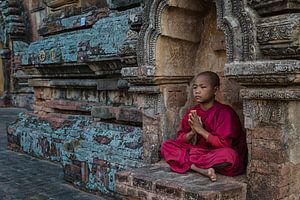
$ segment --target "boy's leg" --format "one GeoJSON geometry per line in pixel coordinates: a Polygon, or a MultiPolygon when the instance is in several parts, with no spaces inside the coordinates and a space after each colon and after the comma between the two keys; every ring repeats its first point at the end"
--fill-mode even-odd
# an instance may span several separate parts
{"type": "Polygon", "coordinates": [[[223,168],[231,165],[231,163],[227,162],[223,162],[218,164],[213,165],[213,168],[216,169],[222,169],[223,168]]]}
{"type": "Polygon", "coordinates": [[[217,180],[217,176],[215,172],[214,168],[203,169],[201,168],[196,167],[193,163],[191,166],[191,169],[205,176],[209,177],[211,181],[215,181],[217,180]]]}
{"type": "Polygon", "coordinates": [[[216,169],[218,170],[228,166],[232,164],[227,162],[222,162],[224,163],[221,163],[214,165],[210,168],[206,169],[196,167],[195,164],[193,164],[191,165],[191,169],[197,172],[210,178],[211,181],[215,181],[217,180],[217,176],[215,170],[216,169]]]}

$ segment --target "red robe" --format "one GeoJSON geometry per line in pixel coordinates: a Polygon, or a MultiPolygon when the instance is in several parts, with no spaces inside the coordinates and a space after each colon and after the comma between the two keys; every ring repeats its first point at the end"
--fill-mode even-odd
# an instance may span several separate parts
{"type": "Polygon", "coordinates": [[[172,170],[179,173],[183,173],[190,169],[192,164],[199,168],[209,168],[224,162],[230,163],[232,164],[221,169],[215,169],[218,173],[229,176],[233,176],[241,174],[245,171],[247,158],[247,153],[246,136],[243,130],[239,119],[236,113],[230,106],[222,104],[216,101],[215,101],[213,106],[206,111],[201,109],[200,105],[195,105],[187,111],[182,120],[180,129],[177,133],[176,140],[168,140],[163,143],[161,149],[162,155],[172,170]],[[196,110],[199,117],[200,116],[203,124],[203,128],[210,133],[207,141],[200,135],[198,135],[198,142],[194,145],[189,143],[185,138],[186,134],[192,130],[188,122],[188,116],[191,110],[196,110]]]}

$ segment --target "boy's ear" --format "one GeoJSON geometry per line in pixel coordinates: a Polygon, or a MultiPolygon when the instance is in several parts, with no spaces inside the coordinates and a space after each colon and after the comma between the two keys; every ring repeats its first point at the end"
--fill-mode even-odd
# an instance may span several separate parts
{"type": "Polygon", "coordinates": [[[219,89],[219,86],[215,86],[214,88],[215,94],[216,94],[219,89]]]}

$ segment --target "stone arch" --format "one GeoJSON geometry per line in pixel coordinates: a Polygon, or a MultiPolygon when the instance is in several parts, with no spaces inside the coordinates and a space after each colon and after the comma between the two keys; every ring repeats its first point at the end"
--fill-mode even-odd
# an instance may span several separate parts
{"type": "MultiPolygon", "coordinates": [[[[146,103],[148,96],[153,97],[153,105],[158,105],[155,107],[147,107],[146,104],[141,104],[145,115],[151,115],[153,121],[144,121],[143,124],[144,137],[146,138],[150,135],[158,135],[156,140],[144,146],[151,146],[153,155],[157,153],[162,140],[174,137],[181,117],[189,106],[193,104],[190,91],[190,84],[191,80],[199,71],[208,70],[217,71],[212,67],[204,68],[198,67],[201,63],[201,59],[197,61],[197,57],[201,56],[201,35],[203,31],[202,25],[205,26],[205,17],[209,14],[214,17],[214,24],[215,30],[220,29],[220,33],[223,34],[224,48],[222,46],[222,61],[218,63],[217,73],[221,76],[222,84],[224,87],[219,94],[218,99],[227,103],[231,104],[238,113],[241,119],[243,119],[243,104],[240,98],[239,93],[241,86],[235,82],[224,78],[226,72],[224,66],[227,63],[234,63],[238,61],[248,61],[255,60],[257,56],[253,13],[241,0],[219,0],[211,1],[205,0],[201,1],[195,0],[153,0],[151,1],[146,1],[143,14],[143,22],[139,34],[137,46],[137,67],[130,67],[122,68],[122,76],[130,83],[130,87],[129,91],[141,93],[146,103]],[[189,28],[184,21],[179,21],[181,17],[186,18],[188,23],[191,18],[201,27],[199,31],[194,33],[193,31],[188,32],[188,38],[179,38],[183,36],[175,33],[177,28],[181,26],[189,28]],[[165,26],[169,26],[168,17],[175,27],[168,29],[165,26]],[[173,52],[173,59],[179,63],[170,63],[170,56],[173,52]],[[157,130],[149,129],[154,123],[157,125],[157,130]],[[180,17],[178,17],[172,15],[174,10],[180,17]],[[172,18],[174,21],[178,20],[178,24],[173,24],[172,18]],[[187,51],[188,56],[184,55],[187,51]],[[196,39],[198,35],[200,40],[196,39]]],[[[149,153],[145,153],[145,158],[150,158],[150,162],[154,162],[158,160],[159,156],[156,157],[149,153]]],[[[214,61],[207,64],[213,66],[214,61]]],[[[207,53],[205,57],[210,57],[207,53]]]]}
{"type": "MultiPolygon", "coordinates": [[[[237,61],[248,61],[257,59],[256,53],[257,45],[255,45],[255,41],[254,22],[250,14],[250,11],[246,11],[247,6],[241,0],[214,0],[217,10],[218,24],[218,28],[224,32],[226,37],[226,45],[228,62],[237,61]]],[[[196,3],[191,0],[184,1],[184,3],[180,3],[176,0],[155,0],[146,2],[144,17],[144,23],[141,29],[138,45],[138,55],[137,55],[139,64],[143,66],[155,66],[155,46],[158,36],[162,34],[161,23],[163,12],[171,6],[178,5],[182,5],[186,4],[189,5],[197,4],[203,6],[209,3],[209,1],[201,1],[196,3]]]]}

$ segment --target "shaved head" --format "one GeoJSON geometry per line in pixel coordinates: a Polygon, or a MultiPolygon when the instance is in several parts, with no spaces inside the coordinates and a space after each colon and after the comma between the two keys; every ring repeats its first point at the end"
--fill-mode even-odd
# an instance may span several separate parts
{"type": "Polygon", "coordinates": [[[209,71],[205,71],[203,72],[202,72],[195,76],[197,77],[194,78],[198,78],[200,76],[205,76],[209,79],[210,83],[213,87],[219,87],[220,85],[220,81],[219,77],[215,72],[209,71]]]}

